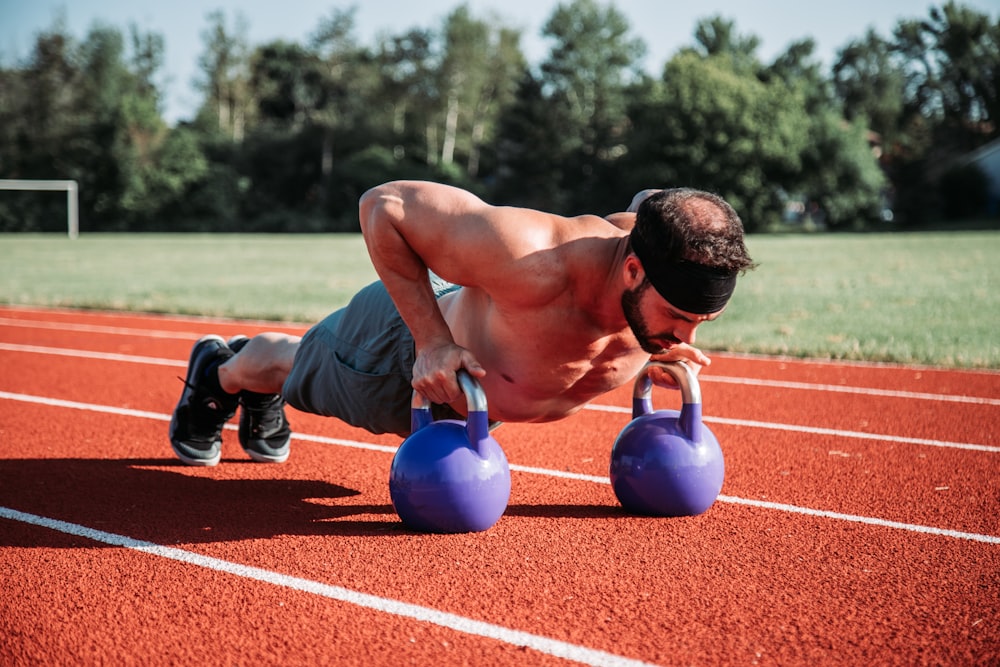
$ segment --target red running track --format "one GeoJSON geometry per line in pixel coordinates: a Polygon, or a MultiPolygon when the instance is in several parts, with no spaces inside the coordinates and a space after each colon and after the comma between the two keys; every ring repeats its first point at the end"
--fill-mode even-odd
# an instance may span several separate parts
{"type": "MultiPolygon", "coordinates": [[[[689,519],[631,517],[620,508],[606,479],[610,446],[629,419],[630,387],[615,392],[572,418],[551,425],[505,425],[495,433],[513,466],[513,488],[507,514],[486,533],[428,536],[404,529],[389,504],[387,474],[397,437],[374,437],[334,420],[289,411],[297,435],[287,464],[251,464],[228,430],[222,465],[206,470],[179,465],[165,436],[191,344],[201,335],[303,329],[279,324],[0,307],[0,664],[561,665],[1000,665],[1000,373],[716,355],[701,381],[706,421],[723,445],[728,470],[721,498],[707,513],[689,519]]],[[[656,391],[655,407],[675,408],[676,394],[656,391]]]]}

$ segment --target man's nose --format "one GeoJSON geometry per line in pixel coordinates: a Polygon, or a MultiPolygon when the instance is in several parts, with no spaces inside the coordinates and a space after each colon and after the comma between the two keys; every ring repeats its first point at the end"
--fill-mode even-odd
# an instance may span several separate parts
{"type": "Polygon", "coordinates": [[[683,324],[676,327],[673,333],[674,336],[682,342],[691,345],[693,345],[696,339],[696,331],[698,324],[696,323],[689,324],[683,324]]]}

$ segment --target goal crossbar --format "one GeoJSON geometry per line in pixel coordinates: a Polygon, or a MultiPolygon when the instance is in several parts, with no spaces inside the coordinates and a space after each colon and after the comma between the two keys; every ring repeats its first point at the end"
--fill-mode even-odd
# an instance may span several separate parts
{"type": "Polygon", "coordinates": [[[67,222],[68,234],[71,239],[77,238],[79,234],[79,226],[78,185],[75,180],[41,180],[19,179],[0,179],[0,190],[65,191],[67,195],[67,222]]]}

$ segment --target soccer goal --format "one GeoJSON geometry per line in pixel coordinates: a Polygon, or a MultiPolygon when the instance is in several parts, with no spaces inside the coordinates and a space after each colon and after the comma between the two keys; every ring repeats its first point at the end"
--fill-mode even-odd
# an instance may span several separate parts
{"type": "Polygon", "coordinates": [[[67,226],[69,238],[76,239],[79,234],[78,193],[78,183],[74,180],[32,180],[0,179],[0,190],[61,191],[65,190],[67,194],[67,226]]]}

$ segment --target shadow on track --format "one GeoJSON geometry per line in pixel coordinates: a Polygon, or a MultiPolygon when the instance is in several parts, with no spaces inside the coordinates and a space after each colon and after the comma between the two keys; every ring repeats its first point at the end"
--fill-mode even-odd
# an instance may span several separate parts
{"type": "MultiPolygon", "coordinates": [[[[382,535],[405,532],[390,504],[362,505],[342,502],[359,495],[359,491],[315,479],[219,479],[164,459],[1,459],[0,464],[0,505],[23,511],[163,545],[223,542],[288,535],[382,535]]],[[[65,546],[64,538],[26,544],[0,529],[0,546],[65,546]]]]}

